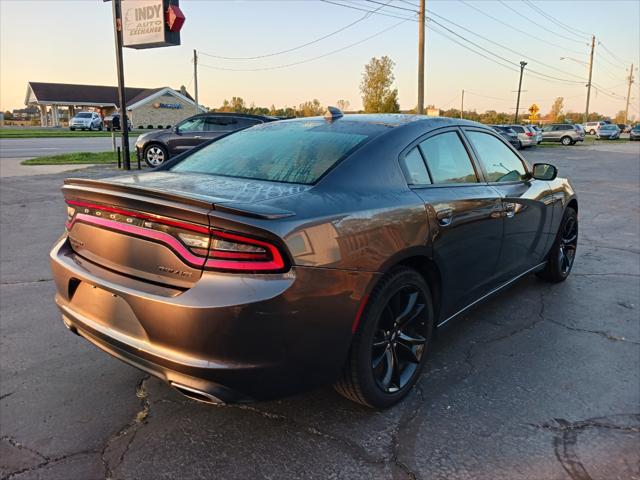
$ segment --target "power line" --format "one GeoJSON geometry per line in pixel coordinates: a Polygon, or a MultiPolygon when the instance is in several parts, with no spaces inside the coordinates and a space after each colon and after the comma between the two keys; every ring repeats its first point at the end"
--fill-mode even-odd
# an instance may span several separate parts
{"type": "Polygon", "coordinates": [[[562,50],[568,52],[576,54],[583,55],[585,52],[580,52],[576,50],[569,49],[564,46],[559,45],[548,41],[542,38],[521,30],[508,23],[501,20],[489,14],[469,3],[463,0],[457,0],[462,3],[468,7],[473,9],[484,16],[493,20],[498,23],[511,29],[519,33],[562,50]]]}
{"type": "Polygon", "coordinates": [[[417,21],[417,20],[410,18],[378,11],[376,12],[364,8],[360,8],[359,6],[350,5],[337,2],[330,0],[319,0],[322,2],[334,5],[361,11],[365,12],[374,13],[378,15],[385,16],[392,18],[417,21]]]}
{"type": "Polygon", "coordinates": [[[244,68],[229,68],[203,64],[199,65],[204,67],[222,71],[247,72],[251,72],[273,70],[285,68],[311,62],[343,51],[363,43],[373,38],[383,34],[392,29],[397,27],[411,19],[405,19],[358,41],[326,53],[321,55],[298,61],[274,66],[243,69],[244,68]]]}
{"type": "Polygon", "coordinates": [[[413,13],[415,14],[419,13],[416,10],[391,4],[391,6],[389,3],[385,4],[376,0],[364,0],[367,2],[384,6],[387,6],[401,10],[408,11],[413,13]]]}
{"type": "Polygon", "coordinates": [[[626,62],[616,55],[610,50],[600,41],[598,43],[599,47],[600,46],[613,58],[618,62],[619,62],[622,67],[626,69],[626,66],[630,64],[632,62],[626,62]]]}
{"type": "Polygon", "coordinates": [[[582,39],[585,35],[589,37],[592,35],[591,33],[583,32],[572,27],[558,20],[541,9],[537,6],[530,0],[521,0],[526,4],[533,10],[552,22],[565,30],[569,33],[574,35],[582,39]]]}
{"type": "Polygon", "coordinates": [[[577,75],[563,70],[553,66],[534,58],[520,52],[514,50],[498,42],[492,40],[474,31],[456,23],[432,11],[428,10],[429,14],[436,16],[456,26],[457,27],[481,38],[488,42],[526,59],[528,59],[554,70],[576,78],[580,78],[581,82],[584,81],[581,77],[577,75]]]}
{"type": "MultiPolygon", "coordinates": [[[[493,56],[494,56],[508,63],[513,64],[510,60],[497,54],[466,38],[445,26],[440,23],[432,18],[429,18],[429,21],[432,22],[456,36],[493,56]]],[[[574,83],[579,84],[584,83],[584,80],[578,81],[565,79],[546,74],[532,69],[528,69],[528,72],[531,72],[537,75],[558,81],[568,83],[574,83]]]]}
{"type": "Polygon", "coordinates": [[[573,38],[568,37],[561,34],[553,31],[533,20],[521,14],[503,1],[504,0],[498,0],[502,5],[510,10],[520,17],[525,19],[531,23],[557,36],[566,40],[575,42],[581,44],[586,44],[586,42],[577,40],[573,38]]]}
{"type": "Polygon", "coordinates": [[[325,39],[335,35],[365,20],[375,13],[379,10],[390,4],[393,0],[389,0],[386,4],[381,2],[381,6],[372,12],[368,12],[358,19],[332,32],[309,42],[287,49],[267,54],[253,56],[239,57],[232,57],[210,54],[205,52],[199,51],[200,54],[213,58],[228,60],[251,60],[276,56],[295,51],[319,42],[325,39]]]}

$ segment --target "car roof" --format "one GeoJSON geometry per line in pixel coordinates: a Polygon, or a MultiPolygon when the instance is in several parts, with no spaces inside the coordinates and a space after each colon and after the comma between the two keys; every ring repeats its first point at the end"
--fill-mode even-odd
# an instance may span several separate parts
{"type": "Polygon", "coordinates": [[[266,115],[249,114],[245,113],[227,112],[220,112],[212,111],[195,115],[189,118],[203,117],[212,116],[227,116],[247,118],[275,120],[279,120],[279,117],[266,115]]]}

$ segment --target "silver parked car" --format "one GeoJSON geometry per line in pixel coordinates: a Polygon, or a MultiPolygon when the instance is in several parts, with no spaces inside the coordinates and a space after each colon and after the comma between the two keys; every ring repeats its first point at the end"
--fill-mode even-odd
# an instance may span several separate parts
{"type": "Polygon", "coordinates": [[[517,133],[520,144],[520,148],[524,148],[533,146],[537,145],[536,133],[530,126],[522,125],[507,125],[511,128],[517,133]]]}
{"type": "Polygon", "coordinates": [[[535,132],[536,136],[536,142],[537,144],[541,143],[543,138],[542,135],[542,130],[539,126],[535,125],[530,125],[529,127],[535,132]]]}
{"type": "Polygon", "coordinates": [[[70,120],[69,124],[69,128],[73,131],[77,129],[86,130],[103,130],[103,124],[102,119],[98,113],[94,112],[79,112],[70,120]]]}
{"type": "Polygon", "coordinates": [[[617,125],[611,124],[606,124],[601,126],[596,135],[596,139],[605,139],[612,140],[620,138],[620,133],[621,133],[620,129],[617,125]]]}
{"type": "Polygon", "coordinates": [[[542,133],[543,141],[548,142],[559,142],[565,145],[572,145],[580,141],[584,141],[585,136],[583,130],[577,126],[572,124],[547,124],[542,129],[542,133]]]}

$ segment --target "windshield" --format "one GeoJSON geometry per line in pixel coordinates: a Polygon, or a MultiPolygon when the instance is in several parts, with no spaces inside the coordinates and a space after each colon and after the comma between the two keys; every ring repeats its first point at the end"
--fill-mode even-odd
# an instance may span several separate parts
{"type": "Polygon", "coordinates": [[[314,183],[335,164],[354,150],[371,136],[372,131],[368,125],[357,122],[340,122],[330,123],[324,120],[306,120],[308,121],[277,122],[261,125],[237,132],[222,138],[191,154],[170,170],[177,172],[191,172],[281,182],[308,184],[314,183]]]}
{"type": "Polygon", "coordinates": [[[599,129],[604,130],[617,130],[618,128],[617,126],[613,125],[604,125],[599,129]]]}
{"type": "Polygon", "coordinates": [[[76,114],[75,118],[91,118],[92,116],[92,114],[87,112],[83,112],[76,114]]]}

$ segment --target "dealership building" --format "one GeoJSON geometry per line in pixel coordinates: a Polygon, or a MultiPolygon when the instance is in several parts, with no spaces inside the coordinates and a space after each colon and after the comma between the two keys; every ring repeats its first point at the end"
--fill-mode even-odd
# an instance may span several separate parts
{"type": "MultiPolygon", "coordinates": [[[[38,107],[42,126],[61,126],[61,122],[72,117],[79,111],[97,111],[104,117],[119,110],[118,88],[113,86],[83,85],[40,82],[28,82],[25,104],[29,107],[38,107]]],[[[169,87],[151,88],[142,88],[126,87],[125,92],[127,113],[134,128],[154,128],[171,126],[192,115],[206,111],[201,105],[197,108],[194,100],[183,86],[179,91],[169,87]]]]}

